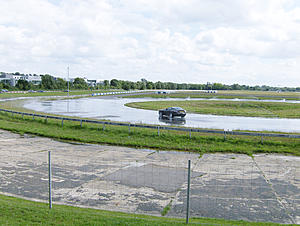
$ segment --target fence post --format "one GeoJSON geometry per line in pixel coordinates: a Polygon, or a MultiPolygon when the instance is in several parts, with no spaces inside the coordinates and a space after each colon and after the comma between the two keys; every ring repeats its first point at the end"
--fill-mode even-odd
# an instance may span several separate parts
{"type": "Polygon", "coordinates": [[[130,129],[130,123],[128,126],[128,130],[129,134],[130,132],[131,127],[130,129]]]}
{"type": "Polygon", "coordinates": [[[33,120],[35,120],[34,113],[33,115],[33,120]]]}
{"type": "Polygon", "coordinates": [[[226,139],[226,132],[224,128],[224,142],[226,139]]]}
{"type": "Polygon", "coordinates": [[[261,144],[263,144],[263,136],[261,136],[261,144]]]}
{"type": "Polygon", "coordinates": [[[103,124],[103,131],[105,131],[105,124],[103,124]]]}
{"type": "Polygon", "coordinates": [[[46,115],[45,121],[47,124],[48,117],[46,115]]]}
{"type": "Polygon", "coordinates": [[[189,136],[191,139],[191,129],[189,132],[189,136]]]}
{"type": "Polygon", "coordinates": [[[24,121],[24,114],[22,112],[22,118],[24,121]]]}
{"type": "Polygon", "coordinates": [[[62,126],[63,128],[64,119],[62,117],[62,126]]]}
{"type": "Polygon", "coordinates": [[[160,127],[159,126],[157,127],[158,131],[158,136],[160,136],[160,127]]]}
{"type": "Polygon", "coordinates": [[[81,119],[80,123],[81,129],[82,127],[82,121],[81,119]]]}
{"type": "Polygon", "coordinates": [[[191,160],[188,160],[188,180],[187,195],[187,199],[186,204],[187,202],[186,209],[186,224],[190,223],[189,222],[189,212],[190,202],[189,204],[190,200],[190,185],[191,169],[191,160]]]}
{"type": "Polygon", "coordinates": [[[48,151],[48,168],[49,184],[49,209],[53,208],[52,207],[52,182],[51,167],[51,151],[48,151]]]}

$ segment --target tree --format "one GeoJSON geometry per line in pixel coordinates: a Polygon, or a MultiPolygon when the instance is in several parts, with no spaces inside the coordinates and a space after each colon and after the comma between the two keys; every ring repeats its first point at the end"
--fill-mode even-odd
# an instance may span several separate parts
{"type": "Polygon", "coordinates": [[[128,81],[123,81],[122,84],[122,89],[126,90],[130,90],[130,82],[128,81]]]}
{"type": "Polygon", "coordinates": [[[110,82],[110,86],[111,86],[115,88],[120,88],[121,85],[119,80],[116,79],[112,79],[110,82]]]}
{"type": "Polygon", "coordinates": [[[56,83],[54,79],[51,75],[45,74],[47,75],[43,75],[42,77],[42,81],[41,84],[42,88],[47,89],[56,89],[57,87],[56,88],[56,83]]]}
{"type": "Polygon", "coordinates": [[[130,89],[131,89],[135,90],[136,88],[136,83],[134,82],[130,82],[130,89]]]}
{"type": "Polygon", "coordinates": [[[157,89],[162,89],[162,82],[159,81],[155,83],[156,90],[157,89]]]}
{"type": "Polygon", "coordinates": [[[58,89],[62,89],[63,90],[67,88],[67,81],[66,81],[61,78],[57,78],[56,82],[56,86],[58,89]]]}
{"type": "Polygon", "coordinates": [[[78,77],[74,79],[73,84],[73,85],[75,89],[87,89],[88,87],[88,86],[84,79],[78,77]]]}
{"type": "Polygon", "coordinates": [[[153,89],[154,85],[154,83],[152,82],[147,82],[146,87],[148,89],[153,89]]]}
{"type": "Polygon", "coordinates": [[[215,90],[224,90],[224,86],[220,83],[213,83],[212,89],[215,90]]]}
{"type": "Polygon", "coordinates": [[[109,80],[104,80],[104,89],[108,89],[109,87],[109,80]]]}
{"type": "Polygon", "coordinates": [[[31,83],[28,82],[28,81],[22,79],[18,80],[18,81],[16,85],[17,88],[21,90],[30,90],[31,88],[31,83]]]}

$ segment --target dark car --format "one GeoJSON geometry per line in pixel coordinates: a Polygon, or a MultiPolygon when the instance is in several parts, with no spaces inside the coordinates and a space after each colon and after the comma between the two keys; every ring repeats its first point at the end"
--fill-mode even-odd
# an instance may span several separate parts
{"type": "Polygon", "coordinates": [[[176,117],[180,117],[182,118],[186,116],[186,111],[183,109],[179,107],[170,107],[165,109],[159,110],[159,117],[161,118],[166,117],[171,118],[176,117]]]}

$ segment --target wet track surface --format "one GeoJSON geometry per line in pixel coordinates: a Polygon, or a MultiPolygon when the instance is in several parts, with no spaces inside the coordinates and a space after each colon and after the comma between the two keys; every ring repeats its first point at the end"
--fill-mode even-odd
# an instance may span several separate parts
{"type": "MultiPolygon", "coordinates": [[[[173,101],[185,99],[174,99],[138,98],[124,98],[110,97],[108,98],[88,98],[65,100],[56,100],[54,101],[42,99],[36,99],[28,100],[24,106],[32,110],[64,115],[101,119],[124,122],[153,124],[166,125],[175,125],[193,127],[216,129],[235,130],[269,131],[292,132],[300,132],[300,119],[286,119],[272,118],[250,117],[225,116],[194,114],[188,114],[183,120],[179,119],[171,120],[159,120],[158,112],[156,111],[137,109],[127,107],[123,105],[130,102],[170,100],[173,101]]],[[[262,100],[265,102],[283,102],[280,100],[262,100]]],[[[299,103],[299,101],[285,101],[289,103],[299,103]]],[[[230,101],[242,101],[238,99],[233,99],[230,101]]],[[[245,100],[249,102],[254,100],[245,100]]]]}

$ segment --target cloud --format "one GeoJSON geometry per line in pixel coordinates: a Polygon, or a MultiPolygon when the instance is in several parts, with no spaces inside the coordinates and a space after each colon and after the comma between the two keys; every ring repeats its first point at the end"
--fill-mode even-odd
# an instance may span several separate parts
{"type": "Polygon", "coordinates": [[[66,68],[69,64],[74,76],[83,75],[92,78],[110,79],[115,77],[120,79],[137,80],[144,76],[150,80],[157,80],[181,82],[202,82],[211,81],[227,83],[233,83],[260,84],[264,82],[270,85],[289,84],[300,87],[300,82],[297,78],[300,67],[297,63],[300,58],[300,2],[290,0],[268,0],[264,1],[254,0],[249,1],[231,0],[167,0],[163,1],[153,0],[126,0],[122,1],[114,0],[84,0],[30,0],[26,1],[16,0],[10,1],[1,1],[0,16],[0,51],[5,57],[0,60],[0,71],[18,71],[28,73],[49,73],[59,76],[66,76],[66,68]],[[284,74],[285,80],[281,80],[284,74]]]}

